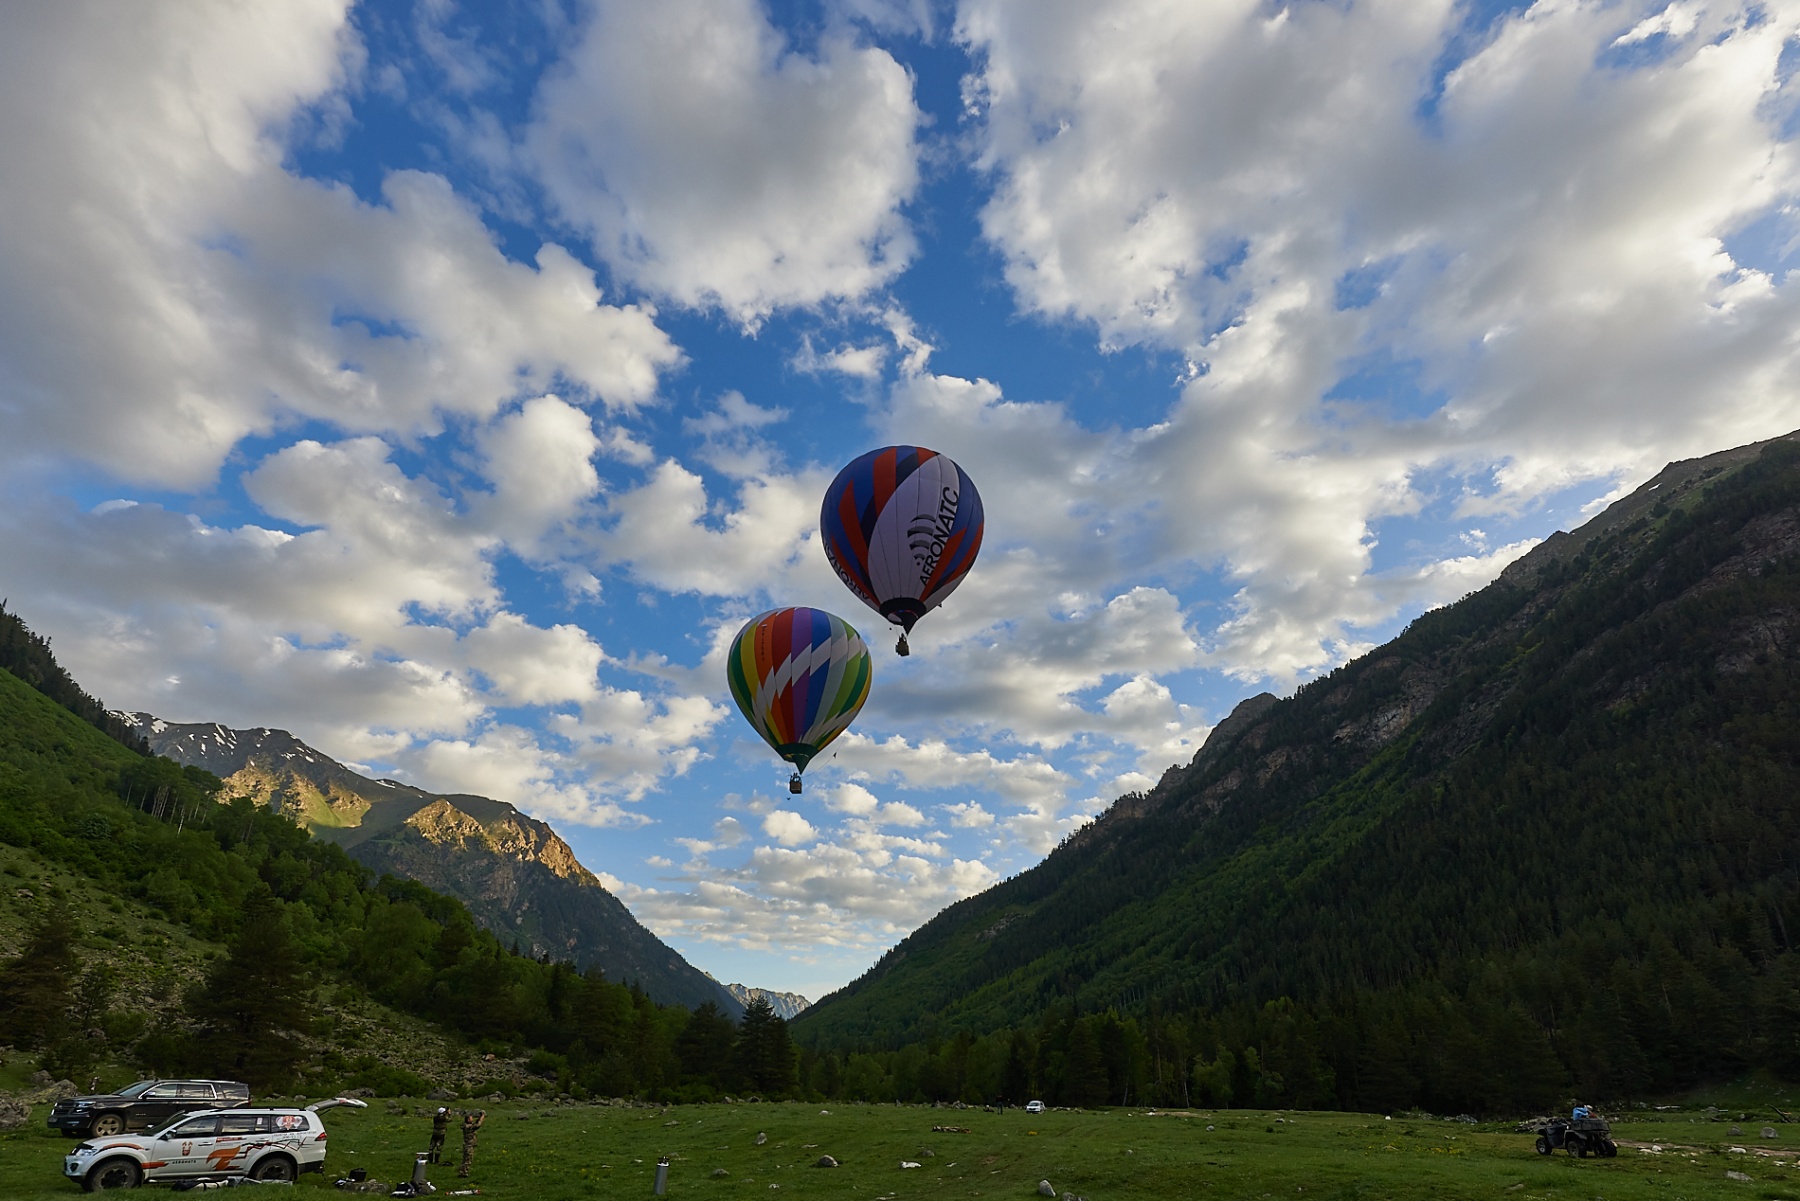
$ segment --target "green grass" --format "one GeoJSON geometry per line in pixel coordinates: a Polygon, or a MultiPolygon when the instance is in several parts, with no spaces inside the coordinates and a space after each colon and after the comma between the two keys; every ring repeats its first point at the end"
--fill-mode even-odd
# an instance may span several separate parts
{"type": "MultiPolygon", "coordinates": [[[[1486,1198],[1544,1201],[1735,1198],[1800,1201],[1800,1165],[1753,1154],[1757,1149],[1794,1147],[1800,1130],[1778,1122],[1780,1140],[1757,1139],[1762,1119],[1740,1139],[1702,1113],[1657,1114],[1615,1124],[1619,1139],[1664,1147],[1657,1155],[1628,1146],[1612,1161],[1537,1156],[1530,1137],[1503,1126],[1337,1113],[1227,1111],[1151,1117],[1143,1110],[998,1114],[913,1107],[788,1103],[641,1108],[494,1104],[483,1132],[472,1179],[464,1185],[447,1165],[432,1172],[440,1191],[474,1185],[487,1197],[552,1201],[596,1197],[649,1197],[658,1155],[671,1156],[670,1198],[920,1198],[1034,1198],[1039,1179],[1097,1201],[1181,1198],[1419,1199],[1486,1198]],[[933,1125],[969,1126],[968,1134],[932,1133],[933,1125]],[[841,1160],[836,1170],[811,1166],[826,1153],[841,1160]],[[1749,1183],[1730,1180],[1728,1169],[1750,1175],[1749,1183]],[[902,1170],[903,1158],[924,1166],[902,1170]]],[[[407,1101],[405,1115],[390,1114],[379,1100],[367,1111],[334,1110],[326,1115],[331,1137],[326,1173],[301,1180],[302,1197],[340,1196],[329,1183],[354,1166],[390,1183],[408,1176],[413,1152],[425,1148],[430,1123],[407,1101]]],[[[58,1176],[64,1140],[37,1126],[0,1137],[0,1196],[25,1201],[73,1196],[77,1190],[58,1176]]]]}

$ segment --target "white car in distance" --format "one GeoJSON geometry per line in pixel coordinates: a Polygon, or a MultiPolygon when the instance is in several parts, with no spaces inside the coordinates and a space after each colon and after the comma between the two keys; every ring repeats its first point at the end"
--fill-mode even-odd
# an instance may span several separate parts
{"type": "Polygon", "coordinates": [[[1025,1112],[1029,1114],[1042,1114],[1045,1110],[1045,1104],[1040,1100],[1031,1100],[1025,1107],[1025,1112]]]}
{"type": "Polygon", "coordinates": [[[168,1183],[181,1180],[222,1180],[240,1176],[260,1181],[293,1181],[301,1173],[322,1170],[328,1137],[317,1111],[339,1105],[367,1108],[364,1102],[348,1098],[337,1098],[301,1108],[242,1108],[184,1113],[153,1132],[92,1139],[80,1143],[65,1156],[64,1174],[90,1192],[134,1188],[146,1183],[168,1183]]]}

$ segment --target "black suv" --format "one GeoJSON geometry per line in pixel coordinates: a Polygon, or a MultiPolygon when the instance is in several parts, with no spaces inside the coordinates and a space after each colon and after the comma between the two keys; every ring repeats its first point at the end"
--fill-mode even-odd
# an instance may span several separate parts
{"type": "Polygon", "coordinates": [[[112,1094],[85,1096],[59,1101],[53,1108],[46,1124],[72,1137],[109,1137],[132,1131],[158,1127],[177,1114],[192,1110],[237,1108],[249,1104],[249,1086],[240,1082],[209,1080],[147,1080],[136,1082],[112,1094]]]}

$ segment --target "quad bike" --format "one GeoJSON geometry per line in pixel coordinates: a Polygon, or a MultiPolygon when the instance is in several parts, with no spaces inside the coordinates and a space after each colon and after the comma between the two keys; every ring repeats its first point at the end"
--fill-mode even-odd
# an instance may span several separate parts
{"type": "Polygon", "coordinates": [[[1552,1119],[1540,1126],[1535,1146],[1539,1154],[1548,1155],[1559,1149],[1567,1150],[1570,1154],[1580,1157],[1616,1157],[1618,1149],[1612,1138],[1609,1123],[1601,1118],[1591,1116],[1572,1120],[1552,1119]]]}

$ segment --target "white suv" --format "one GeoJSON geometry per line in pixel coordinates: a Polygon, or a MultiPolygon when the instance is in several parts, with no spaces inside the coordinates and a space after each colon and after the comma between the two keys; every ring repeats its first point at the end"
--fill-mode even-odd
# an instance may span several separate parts
{"type": "Polygon", "coordinates": [[[293,1181],[299,1173],[322,1170],[327,1136],[317,1110],[341,1104],[365,1107],[359,1100],[340,1098],[299,1109],[236,1108],[182,1114],[155,1132],[83,1141],[65,1156],[64,1176],[83,1184],[88,1192],[136,1187],[142,1183],[197,1179],[222,1179],[245,1176],[260,1181],[293,1181]]]}

